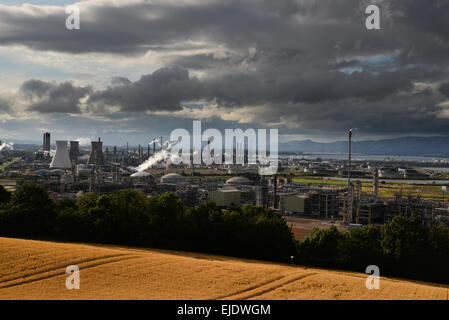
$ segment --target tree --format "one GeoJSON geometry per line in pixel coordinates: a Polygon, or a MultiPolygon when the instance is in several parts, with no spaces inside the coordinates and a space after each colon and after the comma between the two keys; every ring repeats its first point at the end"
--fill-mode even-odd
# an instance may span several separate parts
{"type": "Polygon", "coordinates": [[[211,253],[216,253],[221,252],[225,238],[222,231],[223,222],[221,209],[217,207],[215,203],[211,201],[208,201],[200,204],[197,208],[191,208],[187,210],[184,220],[180,223],[184,226],[182,233],[186,240],[186,248],[194,250],[198,250],[211,253]]]}
{"type": "Polygon", "coordinates": [[[0,185],[0,207],[2,207],[6,206],[9,202],[11,198],[11,193],[7,190],[5,189],[3,185],[0,185]]]}
{"type": "Polygon", "coordinates": [[[166,193],[160,196],[151,197],[149,200],[149,210],[150,228],[151,226],[149,243],[156,246],[162,246],[171,248],[175,248],[178,246],[182,246],[182,239],[181,242],[179,236],[183,231],[183,227],[178,223],[183,219],[184,211],[184,207],[182,202],[175,194],[171,193],[166,193]]]}
{"type": "Polygon", "coordinates": [[[419,278],[421,274],[426,278],[429,268],[429,261],[432,260],[429,250],[428,237],[429,232],[427,228],[423,226],[420,218],[416,214],[409,217],[396,216],[391,223],[387,224],[382,228],[381,237],[381,242],[382,250],[389,262],[383,268],[393,275],[397,275],[414,278],[419,278]]]}
{"type": "Polygon", "coordinates": [[[110,236],[113,241],[128,244],[142,244],[145,238],[150,219],[149,218],[149,199],[141,192],[130,190],[121,190],[110,195],[105,209],[107,209],[106,220],[109,228],[110,236]]]}
{"type": "Polygon", "coordinates": [[[75,226],[79,228],[78,232],[80,239],[84,239],[84,241],[95,241],[98,237],[94,226],[96,218],[94,214],[92,214],[92,210],[96,207],[96,203],[99,197],[99,195],[95,193],[88,193],[83,195],[77,199],[76,204],[77,208],[76,213],[79,224],[75,226]]]}
{"type": "Polygon", "coordinates": [[[347,264],[347,258],[342,250],[346,237],[343,233],[339,232],[335,225],[328,229],[321,229],[315,228],[311,234],[307,236],[299,246],[299,253],[298,262],[304,264],[325,267],[337,268],[347,264]]]}
{"type": "Polygon", "coordinates": [[[56,210],[54,202],[50,197],[47,190],[43,187],[35,184],[25,184],[20,189],[13,193],[8,210],[8,222],[10,231],[13,235],[17,235],[29,237],[51,237],[54,232],[54,227],[56,219],[56,210]]]}
{"type": "Polygon", "coordinates": [[[417,255],[422,248],[425,246],[428,235],[427,229],[423,226],[420,218],[416,215],[412,215],[411,217],[397,216],[393,219],[391,223],[385,225],[382,229],[382,237],[381,241],[382,249],[385,254],[393,257],[399,260],[409,260],[417,255]]]}
{"type": "Polygon", "coordinates": [[[442,282],[449,283],[449,228],[442,226],[435,226],[430,229],[429,235],[429,241],[428,243],[430,247],[429,254],[427,258],[429,270],[433,271],[427,274],[433,276],[428,280],[434,281],[438,281],[442,282]]]}
{"type": "Polygon", "coordinates": [[[344,251],[344,255],[348,257],[348,263],[347,267],[355,271],[364,272],[366,267],[369,265],[377,265],[379,266],[384,264],[384,258],[381,247],[381,231],[376,227],[371,225],[369,226],[363,226],[362,228],[356,229],[348,233],[346,239],[344,246],[342,248],[344,251]]]}

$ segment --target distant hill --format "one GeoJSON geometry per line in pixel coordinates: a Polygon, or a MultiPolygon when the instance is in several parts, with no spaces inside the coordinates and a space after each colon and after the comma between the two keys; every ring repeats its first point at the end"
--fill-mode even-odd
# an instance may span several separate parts
{"type": "MultiPolygon", "coordinates": [[[[415,156],[449,156],[449,136],[439,136],[435,137],[404,137],[392,139],[357,141],[353,141],[352,146],[352,150],[354,154],[378,155],[415,156]]],[[[279,151],[284,152],[299,153],[303,152],[322,153],[347,153],[348,149],[348,141],[341,141],[326,143],[317,142],[310,140],[302,140],[300,141],[292,141],[279,144],[279,151]]],[[[34,150],[42,146],[38,142],[19,140],[8,140],[6,139],[2,142],[15,142],[15,149],[34,150]]]]}
{"type": "MultiPolygon", "coordinates": [[[[352,150],[354,154],[383,155],[397,155],[420,156],[449,156],[449,137],[445,136],[443,137],[439,136],[437,137],[404,137],[392,139],[361,141],[354,141],[352,144],[352,150]]],[[[292,141],[285,143],[280,143],[279,147],[279,151],[284,152],[303,152],[326,153],[347,153],[348,149],[348,141],[341,141],[329,143],[325,143],[315,142],[311,140],[303,140],[301,141],[292,141]]]]}

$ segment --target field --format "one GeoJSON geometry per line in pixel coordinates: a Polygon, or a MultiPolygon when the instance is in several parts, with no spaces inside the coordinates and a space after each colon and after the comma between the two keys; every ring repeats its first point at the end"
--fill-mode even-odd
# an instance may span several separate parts
{"type": "Polygon", "coordinates": [[[0,299],[205,299],[441,299],[448,300],[448,286],[445,286],[386,278],[381,278],[380,290],[368,290],[365,286],[366,274],[315,269],[202,254],[94,245],[58,243],[4,238],[0,238],[0,299]],[[65,286],[66,275],[65,268],[73,263],[80,268],[80,290],[68,290],[65,286]]]}
{"type": "MultiPolygon", "coordinates": [[[[424,199],[444,200],[449,200],[449,193],[442,191],[442,185],[394,182],[388,182],[384,183],[379,183],[379,197],[394,198],[396,193],[400,193],[404,197],[415,197],[420,196],[424,199]]],[[[323,178],[295,178],[292,182],[301,183],[326,185],[337,188],[346,186],[348,181],[342,181],[323,178]]],[[[362,192],[367,193],[372,193],[373,186],[371,182],[362,182],[362,192]]],[[[354,177],[353,182],[357,181],[354,177]]]]}
{"type": "Polygon", "coordinates": [[[286,216],[284,217],[286,220],[288,225],[291,226],[292,232],[294,234],[295,238],[302,241],[308,235],[316,228],[321,229],[328,229],[333,225],[337,227],[341,231],[346,230],[342,225],[338,224],[325,220],[321,220],[306,218],[301,218],[293,216],[286,216]]]}

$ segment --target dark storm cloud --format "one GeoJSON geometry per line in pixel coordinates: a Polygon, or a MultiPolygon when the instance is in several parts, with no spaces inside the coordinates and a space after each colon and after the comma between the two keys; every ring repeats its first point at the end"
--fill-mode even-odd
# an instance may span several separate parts
{"type": "Polygon", "coordinates": [[[29,102],[28,105],[27,110],[32,111],[37,111],[41,113],[80,113],[80,99],[81,99],[91,92],[91,88],[87,87],[79,87],[75,86],[70,82],[65,82],[58,84],[46,82],[38,80],[28,80],[21,85],[20,94],[29,102]]]}
{"type": "Polygon", "coordinates": [[[108,89],[77,88],[67,82],[59,85],[40,82],[27,82],[22,87],[22,93],[34,102],[29,109],[44,112],[80,112],[79,100],[87,96],[87,110],[101,114],[113,107],[122,112],[161,111],[179,111],[185,102],[197,100],[213,101],[237,111],[242,107],[265,107],[266,112],[254,116],[259,123],[279,123],[311,130],[317,128],[331,131],[354,126],[369,132],[448,132],[449,124],[442,104],[449,96],[448,84],[444,84],[437,90],[431,89],[434,84],[447,81],[449,64],[449,0],[318,0],[280,0],[252,0],[167,2],[157,1],[124,2],[119,7],[111,1],[85,2],[81,4],[81,30],[69,31],[65,29],[66,14],[62,8],[47,9],[29,6],[15,8],[0,6],[0,45],[20,44],[38,50],[49,50],[77,54],[90,52],[107,53],[128,56],[152,52],[164,57],[165,67],[134,82],[126,78],[115,78],[108,89]],[[379,5],[381,10],[381,31],[368,31],[365,27],[365,8],[372,3],[379,5]],[[196,71],[202,77],[193,77],[196,71]]]}
{"type": "Polygon", "coordinates": [[[404,49],[404,55],[410,56],[424,52],[442,56],[448,52],[447,44],[449,31],[448,0],[415,0],[375,1],[382,9],[382,31],[371,33],[364,29],[365,7],[373,1],[351,0],[311,0],[305,1],[283,0],[279,1],[263,0],[231,0],[176,4],[172,2],[156,1],[132,2],[118,6],[111,1],[85,2],[81,4],[81,30],[69,31],[65,28],[66,15],[64,8],[47,9],[31,6],[13,8],[4,6],[0,8],[0,21],[2,25],[0,36],[0,44],[22,44],[36,49],[61,51],[70,53],[91,52],[111,52],[127,54],[147,51],[151,48],[156,50],[164,45],[185,42],[186,39],[202,40],[228,45],[231,49],[244,48],[253,43],[264,49],[295,49],[325,57],[334,56],[336,42],[341,40],[340,53],[371,53],[394,49],[404,49]]]}
{"type": "Polygon", "coordinates": [[[447,97],[449,98],[449,82],[443,84],[439,87],[439,91],[447,97]]]}
{"type": "Polygon", "coordinates": [[[152,74],[142,76],[139,80],[133,83],[125,78],[115,78],[111,87],[105,90],[98,91],[89,96],[88,105],[95,106],[116,106],[120,107],[120,111],[173,111],[181,109],[181,102],[200,98],[200,83],[194,78],[189,77],[189,73],[187,70],[177,67],[159,69],[152,74]]]}
{"type": "Polygon", "coordinates": [[[4,98],[0,97],[0,111],[4,112],[8,112],[12,110],[11,109],[9,102],[4,98]]]}

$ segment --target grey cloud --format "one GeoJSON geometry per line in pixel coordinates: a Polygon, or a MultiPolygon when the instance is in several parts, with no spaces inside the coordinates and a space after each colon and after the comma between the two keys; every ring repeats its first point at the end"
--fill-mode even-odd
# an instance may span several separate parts
{"type": "Polygon", "coordinates": [[[121,111],[132,111],[136,112],[141,111],[170,111],[181,110],[181,102],[200,98],[200,84],[195,78],[191,78],[188,71],[184,69],[176,67],[158,69],[152,74],[142,76],[139,80],[133,83],[126,79],[115,79],[113,86],[107,89],[94,92],[89,98],[88,105],[115,106],[119,106],[121,111]]]}
{"type": "Polygon", "coordinates": [[[75,86],[70,82],[65,82],[58,84],[31,79],[23,83],[20,89],[20,92],[29,103],[27,110],[32,111],[36,111],[42,113],[80,113],[80,100],[88,95],[93,90],[89,87],[79,87],[75,86]]]}
{"type": "Polygon", "coordinates": [[[441,86],[440,84],[439,91],[447,97],[449,98],[449,82],[445,83],[444,82],[441,86]]]}
{"type": "Polygon", "coordinates": [[[256,43],[262,48],[296,48],[323,57],[333,56],[336,42],[341,41],[340,54],[353,53],[358,42],[357,52],[361,54],[400,49],[407,55],[436,52],[440,56],[448,52],[448,2],[444,0],[415,0],[377,1],[383,11],[381,32],[369,33],[363,26],[365,16],[364,9],[372,1],[352,0],[323,0],[319,1],[311,0],[302,1],[286,0],[277,1],[265,0],[232,0],[227,2],[217,1],[206,4],[197,3],[191,4],[186,3],[174,4],[161,1],[134,3],[118,6],[110,2],[85,2],[81,4],[82,20],[81,30],[70,32],[64,26],[66,15],[63,8],[57,10],[33,9],[29,7],[5,8],[0,9],[0,20],[3,24],[0,33],[0,44],[22,44],[40,50],[51,50],[75,53],[86,52],[139,53],[166,44],[181,43],[188,39],[207,40],[213,43],[225,44],[232,49],[245,48],[252,43],[256,43]]]}
{"type": "Polygon", "coordinates": [[[260,123],[282,123],[312,130],[318,129],[335,130],[355,126],[367,131],[446,132],[449,120],[438,116],[444,111],[438,106],[449,93],[448,84],[442,85],[437,93],[427,89],[416,94],[414,84],[418,82],[433,84],[448,80],[449,60],[449,0],[376,0],[381,9],[381,31],[369,31],[364,27],[365,7],[374,1],[362,0],[302,0],[232,0],[226,1],[168,3],[161,1],[134,3],[116,6],[106,2],[84,2],[81,9],[82,15],[81,30],[70,32],[64,28],[65,10],[42,9],[37,15],[28,7],[9,9],[0,6],[0,45],[21,44],[37,50],[51,50],[76,54],[89,52],[110,53],[120,55],[141,55],[150,50],[163,55],[167,66],[134,82],[122,77],[113,79],[110,87],[105,89],[78,88],[67,83],[58,85],[31,80],[24,84],[21,91],[33,104],[29,109],[44,112],[80,112],[79,99],[88,96],[87,106],[91,112],[105,113],[108,106],[117,106],[120,112],[179,111],[185,102],[198,100],[215,101],[220,105],[233,108],[266,106],[266,113],[255,115],[260,123]],[[195,79],[193,71],[200,71],[203,77],[195,79]],[[196,48],[191,42],[200,43],[196,48]]]}
{"type": "Polygon", "coordinates": [[[10,105],[9,101],[6,101],[8,100],[2,97],[0,97],[0,111],[5,112],[10,112],[12,109],[10,105]]]}

